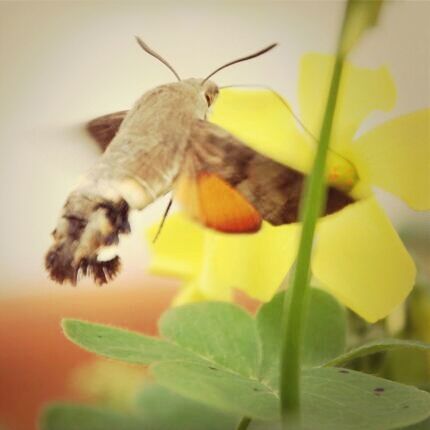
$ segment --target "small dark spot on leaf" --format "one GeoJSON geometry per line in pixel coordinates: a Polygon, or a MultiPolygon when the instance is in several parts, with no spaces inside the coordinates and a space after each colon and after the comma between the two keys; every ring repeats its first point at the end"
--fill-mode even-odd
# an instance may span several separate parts
{"type": "Polygon", "coordinates": [[[376,395],[381,395],[385,390],[384,388],[380,387],[375,387],[377,388],[373,388],[375,389],[373,390],[376,395]]]}
{"type": "Polygon", "coordinates": [[[100,335],[97,335],[97,338],[102,338],[104,336],[100,335]]]}
{"type": "Polygon", "coordinates": [[[348,374],[349,372],[349,371],[344,369],[340,369],[339,372],[339,373],[348,374]]]}
{"type": "Polygon", "coordinates": [[[218,369],[212,366],[209,366],[209,369],[212,370],[217,371],[218,369]]]}
{"type": "Polygon", "coordinates": [[[261,389],[257,387],[253,387],[253,391],[258,392],[262,391],[261,390],[261,389]]]}
{"type": "Polygon", "coordinates": [[[409,407],[409,405],[403,405],[402,409],[403,408],[404,409],[408,409],[409,407]]]}

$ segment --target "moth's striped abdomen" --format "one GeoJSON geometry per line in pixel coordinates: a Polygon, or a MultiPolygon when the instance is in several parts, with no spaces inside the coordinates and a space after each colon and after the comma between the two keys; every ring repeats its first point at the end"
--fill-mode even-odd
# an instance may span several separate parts
{"type": "Polygon", "coordinates": [[[93,196],[74,193],[69,197],[57,226],[53,233],[54,241],[46,256],[45,265],[52,279],[60,283],[67,281],[75,285],[80,276],[91,276],[97,284],[102,284],[108,282],[116,275],[120,267],[120,260],[117,255],[106,261],[99,261],[99,252],[104,247],[118,244],[120,234],[130,233],[128,218],[129,205],[123,200],[116,202],[105,200],[93,196]]]}

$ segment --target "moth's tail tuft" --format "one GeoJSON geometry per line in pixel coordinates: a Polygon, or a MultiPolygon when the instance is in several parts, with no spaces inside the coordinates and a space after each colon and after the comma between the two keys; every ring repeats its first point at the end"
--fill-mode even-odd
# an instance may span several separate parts
{"type": "Polygon", "coordinates": [[[69,282],[74,286],[82,276],[91,277],[97,284],[102,285],[112,280],[119,273],[121,265],[120,259],[117,255],[106,261],[99,259],[100,251],[106,247],[118,243],[120,234],[130,233],[130,226],[128,220],[128,204],[123,200],[116,202],[105,200],[93,199],[77,194],[72,194],[66,204],[56,229],[53,233],[54,241],[45,258],[45,266],[51,279],[59,283],[69,282]]]}
{"type": "Polygon", "coordinates": [[[64,246],[53,247],[47,254],[45,261],[45,266],[52,280],[61,284],[69,281],[72,285],[76,285],[80,278],[84,276],[92,277],[95,283],[99,285],[105,284],[114,279],[121,269],[121,262],[119,256],[115,256],[113,259],[106,261],[99,261],[95,258],[90,259],[86,258],[81,259],[78,264],[74,265],[70,260],[65,259],[64,246]]]}
{"type": "Polygon", "coordinates": [[[85,261],[85,267],[81,267],[83,275],[91,276],[97,284],[101,285],[106,283],[112,280],[119,273],[121,266],[121,262],[119,256],[115,256],[113,259],[106,261],[99,261],[95,260],[91,261],[85,261]]]}
{"type": "Polygon", "coordinates": [[[77,270],[73,266],[72,259],[67,251],[64,243],[62,243],[57,245],[53,245],[46,255],[45,262],[45,267],[49,274],[51,279],[61,284],[65,282],[65,281],[69,281],[72,285],[76,285],[77,279],[77,270]]]}

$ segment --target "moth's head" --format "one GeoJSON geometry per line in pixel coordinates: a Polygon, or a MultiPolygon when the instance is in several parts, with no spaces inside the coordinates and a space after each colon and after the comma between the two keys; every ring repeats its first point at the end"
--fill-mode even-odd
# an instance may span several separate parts
{"type": "Polygon", "coordinates": [[[219,89],[217,85],[212,81],[207,80],[201,85],[202,91],[202,93],[207,103],[208,107],[210,107],[214,102],[219,92],[219,89]]]}
{"type": "Polygon", "coordinates": [[[219,93],[219,89],[217,85],[213,81],[194,78],[190,78],[181,81],[181,83],[191,86],[193,90],[196,94],[198,96],[199,102],[198,101],[199,111],[201,108],[200,114],[204,117],[206,116],[208,108],[211,107],[219,93]]]}

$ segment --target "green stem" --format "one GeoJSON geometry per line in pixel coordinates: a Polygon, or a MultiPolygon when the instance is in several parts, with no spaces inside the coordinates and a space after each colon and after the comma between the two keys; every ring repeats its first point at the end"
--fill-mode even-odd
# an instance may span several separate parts
{"type": "Polygon", "coordinates": [[[251,422],[251,419],[247,417],[243,417],[239,423],[236,429],[237,430],[246,430],[251,422]]]}
{"type": "MultiPolygon", "coordinates": [[[[325,166],[329,145],[344,59],[338,49],[333,71],[332,79],[330,87],[317,150],[312,171],[306,185],[306,191],[301,207],[302,230],[299,247],[292,283],[292,292],[290,300],[284,302],[284,312],[285,318],[283,335],[284,343],[281,353],[281,371],[280,394],[282,418],[284,429],[295,430],[301,428],[300,417],[300,384],[301,348],[303,333],[303,324],[307,309],[307,296],[310,279],[310,268],[313,240],[317,222],[325,203],[325,166]]],[[[343,28],[340,40],[342,40],[343,28]]]]}

